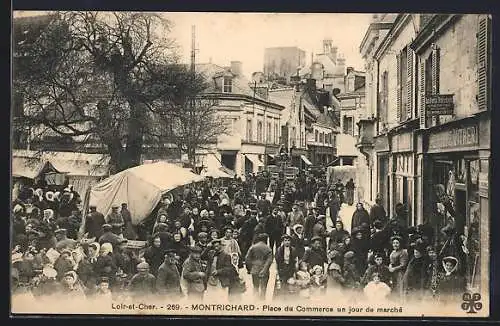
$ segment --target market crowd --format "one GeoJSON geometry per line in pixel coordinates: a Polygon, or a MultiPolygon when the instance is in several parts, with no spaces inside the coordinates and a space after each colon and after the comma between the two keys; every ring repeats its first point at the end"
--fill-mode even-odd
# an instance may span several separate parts
{"type": "Polygon", "coordinates": [[[28,293],[34,297],[43,296],[93,298],[150,297],[179,299],[185,297],[196,300],[210,301],[225,297],[238,301],[246,291],[253,293],[256,299],[265,299],[268,286],[273,285],[274,299],[287,300],[317,298],[338,291],[371,298],[401,301],[461,298],[470,274],[469,254],[475,244],[457,232],[452,222],[439,229],[428,225],[408,226],[405,205],[398,204],[393,218],[389,218],[380,198],[367,210],[362,203],[354,203],[354,183],[352,179],[345,184],[339,181],[328,183],[324,175],[315,175],[302,171],[292,180],[287,180],[283,174],[274,179],[265,172],[242,179],[211,180],[185,187],[180,191],[164,197],[149,219],[140,225],[134,225],[126,203],[121,203],[105,216],[91,206],[82,219],[82,198],[70,186],[52,190],[36,187],[23,187],[12,205],[12,289],[14,293],[28,293]],[[344,229],[344,222],[339,213],[343,205],[357,205],[348,230],[344,229]],[[135,248],[129,244],[137,240],[147,241],[145,248],[135,248]]]}

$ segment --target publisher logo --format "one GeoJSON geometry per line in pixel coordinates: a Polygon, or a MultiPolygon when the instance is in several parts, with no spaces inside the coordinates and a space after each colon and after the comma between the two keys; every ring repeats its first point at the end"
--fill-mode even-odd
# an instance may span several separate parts
{"type": "Polygon", "coordinates": [[[481,297],[482,296],[478,293],[470,294],[472,293],[464,293],[463,296],[463,302],[461,306],[462,309],[468,313],[477,313],[477,311],[481,310],[483,306],[481,302],[480,303],[481,297]]]}

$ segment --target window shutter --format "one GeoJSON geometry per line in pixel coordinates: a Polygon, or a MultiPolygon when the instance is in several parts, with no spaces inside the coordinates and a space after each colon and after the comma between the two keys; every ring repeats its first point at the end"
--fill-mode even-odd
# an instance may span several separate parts
{"type": "Polygon", "coordinates": [[[408,47],[407,48],[407,92],[406,115],[406,119],[411,119],[414,106],[413,96],[414,80],[413,78],[414,74],[414,60],[413,62],[414,55],[413,50],[408,47]]]}
{"type": "Polygon", "coordinates": [[[490,105],[490,92],[488,91],[490,87],[490,54],[490,18],[487,16],[481,16],[478,28],[477,40],[478,80],[478,96],[477,98],[479,110],[487,110],[490,105]]]}
{"type": "Polygon", "coordinates": [[[433,44],[432,57],[432,86],[433,94],[439,94],[439,87],[440,67],[440,53],[439,49],[437,45],[433,44]]]}
{"type": "Polygon", "coordinates": [[[418,74],[419,80],[419,102],[418,100],[419,108],[420,128],[425,130],[426,126],[426,122],[425,101],[426,90],[425,87],[425,61],[422,57],[421,60],[419,64],[419,70],[418,74]]]}
{"type": "Polygon", "coordinates": [[[400,62],[401,56],[402,55],[398,54],[396,56],[396,61],[397,81],[397,121],[400,122],[401,120],[401,110],[402,100],[401,95],[402,97],[401,90],[401,66],[400,62]]]}

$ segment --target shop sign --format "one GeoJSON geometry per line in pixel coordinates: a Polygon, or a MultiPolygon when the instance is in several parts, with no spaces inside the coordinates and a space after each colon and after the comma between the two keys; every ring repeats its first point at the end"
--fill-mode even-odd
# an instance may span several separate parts
{"type": "Polygon", "coordinates": [[[440,150],[444,149],[457,148],[468,147],[478,145],[479,141],[478,132],[478,125],[473,125],[475,126],[470,126],[458,128],[453,129],[444,131],[429,135],[429,150],[440,150]]]}
{"type": "Polygon", "coordinates": [[[482,172],[480,172],[479,175],[479,192],[480,196],[487,197],[488,197],[488,190],[489,186],[488,173],[482,172]]]}
{"type": "Polygon", "coordinates": [[[382,136],[380,137],[376,137],[374,140],[374,145],[375,151],[380,152],[388,151],[390,150],[389,146],[388,137],[386,136],[382,136]]]}
{"type": "Polygon", "coordinates": [[[430,116],[449,115],[453,115],[454,111],[453,94],[436,94],[432,95],[426,95],[425,102],[426,115],[430,116]]]}
{"type": "Polygon", "coordinates": [[[413,150],[413,140],[412,133],[401,133],[403,134],[398,134],[393,136],[392,139],[392,149],[391,147],[392,152],[408,152],[413,150]]]}

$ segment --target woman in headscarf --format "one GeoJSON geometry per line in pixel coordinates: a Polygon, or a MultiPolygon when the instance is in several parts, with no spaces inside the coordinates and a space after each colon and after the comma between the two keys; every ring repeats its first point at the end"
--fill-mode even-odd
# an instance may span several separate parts
{"type": "Polygon", "coordinates": [[[89,295],[93,294],[96,289],[96,286],[98,278],[95,269],[95,264],[100,251],[100,247],[99,243],[95,242],[89,245],[88,248],[87,254],[83,256],[79,262],[76,270],[82,283],[86,289],[86,294],[89,295]]]}
{"type": "Polygon", "coordinates": [[[464,277],[460,275],[457,271],[459,263],[458,258],[451,256],[447,256],[442,259],[442,263],[444,272],[440,273],[438,280],[437,291],[440,300],[445,302],[449,300],[461,300],[463,294],[466,290],[466,281],[464,277]]]}
{"type": "Polygon", "coordinates": [[[149,267],[149,272],[155,276],[156,276],[159,266],[163,263],[165,254],[165,250],[163,250],[161,242],[161,238],[158,236],[156,236],[151,239],[150,245],[146,249],[143,256],[149,267]]]}
{"type": "Polygon", "coordinates": [[[75,299],[81,299],[85,298],[85,294],[79,280],[78,275],[75,271],[67,271],[64,275],[61,281],[62,289],[62,294],[69,296],[65,299],[77,300],[75,299]]]}
{"type": "Polygon", "coordinates": [[[117,269],[113,256],[113,247],[111,243],[106,242],[101,245],[99,254],[96,261],[94,266],[97,278],[106,277],[110,280],[110,285],[114,284],[115,277],[117,269]]]}
{"type": "Polygon", "coordinates": [[[57,242],[55,235],[55,231],[57,228],[54,218],[54,211],[51,209],[47,209],[43,211],[43,217],[41,221],[38,229],[39,233],[39,238],[38,243],[40,248],[44,248],[47,249],[54,248],[57,242]]]}
{"type": "Polygon", "coordinates": [[[231,268],[232,266],[231,272],[227,274],[229,281],[228,294],[230,302],[238,301],[241,300],[242,295],[246,290],[246,285],[244,281],[239,274],[239,255],[236,253],[231,253],[231,268]]]}
{"type": "Polygon", "coordinates": [[[404,293],[409,300],[421,300],[423,297],[425,288],[427,284],[427,277],[428,273],[427,269],[428,265],[425,256],[426,252],[424,244],[420,243],[421,244],[416,245],[413,251],[414,251],[412,257],[409,262],[405,273],[403,279],[403,287],[404,293]]]}
{"type": "Polygon", "coordinates": [[[71,251],[67,249],[64,249],[56,260],[54,264],[54,267],[58,274],[57,278],[60,282],[64,276],[68,271],[72,271],[74,270],[75,262],[73,259],[71,251]]]}
{"type": "Polygon", "coordinates": [[[302,225],[298,224],[297,224],[292,227],[291,243],[292,247],[294,247],[297,253],[297,257],[301,260],[305,253],[305,241],[303,231],[304,229],[302,225]]]}

